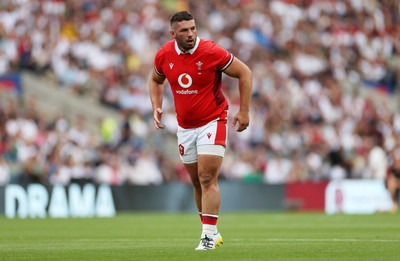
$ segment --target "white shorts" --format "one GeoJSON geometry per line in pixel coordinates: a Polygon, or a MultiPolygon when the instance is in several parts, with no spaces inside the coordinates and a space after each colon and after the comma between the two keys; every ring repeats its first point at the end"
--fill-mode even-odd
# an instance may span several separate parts
{"type": "Polygon", "coordinates": [[[178,126],[177,137],[178,137],[179,151],[180,157],[183,163],[193,163],[197,162],[197,155],[202,154],[211,155],[215,155],[219,156],[224,157],[227,141],[227,119],[228,111],[224,111],[226,112],[221,115],[221,117],[201,127],[188,129],[185,129],[178,126]]]}

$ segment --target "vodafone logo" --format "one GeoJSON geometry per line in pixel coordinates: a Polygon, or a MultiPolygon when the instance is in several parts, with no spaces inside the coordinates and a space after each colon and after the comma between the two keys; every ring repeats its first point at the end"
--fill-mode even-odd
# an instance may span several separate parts
{"type": "Polygon", "coordinates": [[[181,74],[178,78],[178,81],[179,85],[183,88],[189,88],[192,84],[192,79],[190,75],[186,73],[181,74]]]}
{"type": "Polygon", "coordinates": [[[194,95],[198,93],[198,90],[194,89],[196,90],[190,89],[192,90],[187,89],[187,88],[191,87],[193,82],[192,78],[189,74],[185,73],[182,74],[178,76],[178,82],[181,87],[186,89],[188,90],[183,90],[181,89],[175,90],[178,95],[194,95]]]}

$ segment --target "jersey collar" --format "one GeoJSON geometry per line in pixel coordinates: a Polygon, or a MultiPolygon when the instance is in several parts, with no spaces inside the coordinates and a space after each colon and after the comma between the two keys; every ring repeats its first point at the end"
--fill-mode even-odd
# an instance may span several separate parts
{"type": "MultiPolygon", "coordinates": [[[[198,36],[196,39],[196,43],[194,47],[191,49],[186,52],[192,54],[196,51],[196,50],[198,47],[200,42],[200,38],[198,36]]],[[[186,53],[181,50],[179,48],[176,41],[175,40],[174,46],[175,44],[175,49],[178,55],[182,54],[186,53]]]]}

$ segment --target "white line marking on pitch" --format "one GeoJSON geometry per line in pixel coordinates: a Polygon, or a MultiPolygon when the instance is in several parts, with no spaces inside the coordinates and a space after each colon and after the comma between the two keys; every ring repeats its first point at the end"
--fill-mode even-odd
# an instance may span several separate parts
{"type": "MultiPolygon", "coordinates": [[[[258,239],[254,241],[283,241],[290,242],[288,241],[303,242],[322,242],[320,241],[327,242],[400,242],[400,240],[394,239],[343,239],[333,238],[329,239],[323,238],[319,239],[317,238],[313,239],[299,238],[268,238],[264,239],[258,239]]],[[[243,239],[232,239],[228,241],[237,241],[242,243],[243,239]]]]}
{"type": "MultiPolygon", "coordinates": [[[[395,243],[400,243],[400,239],[349,239],[329,238],[331,239],[323,238],[267,238],[262,239],[246,239],[247,242],[251,241],[252,242],[260,242],[264,241],[271,242],[327,242],[372,242],[395,243]]],[[[191,238],[167,239],[162,238],[146,239],[140,239],[134,238],[136,239],[116,239],[112,240],[108,239],[79,239],[75,240],[84,242],[86,241],[97,242],[102,242],[102,241],[110,243],[111,242],[147,242],[151,241],[153,242],[176,241],[191,241],[196,239],[191,238]]],[[[243,242],[243,239],[234,238],[232,239],[226,239],[226,241],[233,242],[243,242]]]]}

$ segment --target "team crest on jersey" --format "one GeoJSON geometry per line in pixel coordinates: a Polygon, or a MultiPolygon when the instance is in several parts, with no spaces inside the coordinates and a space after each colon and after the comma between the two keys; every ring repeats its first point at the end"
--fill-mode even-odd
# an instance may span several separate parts
{"type": "Polygon", "coordinates": [[[201,68],[203,64],[201,61],[198,61],[196,64],[198,68],[197,70],[199,71],[203,69],[201,68]]]}
{"type": "Polygon", "coordinates": [[[170,70],[171,69],[172,69],[174,65],[173,63],[169,63],[170,70]]]}

